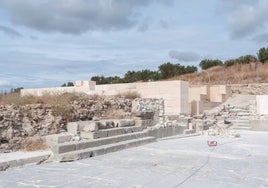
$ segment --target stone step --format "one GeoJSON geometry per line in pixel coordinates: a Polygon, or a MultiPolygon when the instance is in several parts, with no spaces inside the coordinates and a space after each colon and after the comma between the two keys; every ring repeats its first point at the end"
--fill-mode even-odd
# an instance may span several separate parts
{"type": "Polygon", "coordinates": [[[54,134],[45,136],[45,138],[47,145],[51,147],[52,146],[56,144],[58,144],[66,142],[70,142],[72,140],[73,136],[74,135],[67,132],[64,132],[59,134],[54,134]]]}
{"type": "Polygon", "coordinates": [[[248,112],[249,111],[249,107],[245,107],[243,108],[235,108],[229,109],[227,110],[231,113],[244,112],[248,112]]]}
{"type": "Polygon", "coordinates": [[[131,133],[109,137],[91,140],[79,141],[67,142],[59,144],[54,145],[51,149],[54,155],[56,155],[68,152],[74,151],[91,148],[109,144],[116,143],[128,140],[131,140],[139,138],[147,137],[148,135],[148,133],[144,132],[134,132],[136,133],[131,133]]]}
{"type": "Polygon", "coordinates": [[[236,124],[231,127],[247,127],[251,128],[251,125],[249,124],[236,124]]]}
{"type": "Polygon", "coordinates": [[[240,116],[250,116],[250,113],[248,112],[239,112],[235,115],[240,116]]]}
{"type": "Polygon", "coordinates": [[[242,121],[247,120],[245,121],[250,121],[252,118],[252,116],[235,116],[231,117],[226,118],[231,121],[240,121],[241,120],[242,121]]]}
{"type": "Polygon", "coordinates": [[[245,126],[250,127],[252,125],[249,123],[233,123],[232,126],[245,126]]]}
{"type": "Polygon", "coordinates": [[[229,118],[227,120],[233,123],[250,123],[250,119],[241,119],[233,118],[235,119],[229,118]]]}
{"type": "Polygon", "coordinates": [[[232,126],[231,129],[234,130],[251,130],[252,128],[251,127],[243,126],[232,126]]]}
{"type": "Polygon", "coordinates": [[[69,122],[67,125],[67,131],[72,134],[76,134],[81,132],[82,131],[93,131],[91,132],[97,131],[101,129],[106,129],[118,127],[128,127],[135,126],[135,120],[133,119],[118,119],[120,120],[106,119],[108,120],[90,121],[85,121],[69,122]]]}
{"type": "Polygon", "coordinates": [[[131,127],[122,127],[116,128],[104,129],[93,132],[87,131],[89,132],[84,131],[80,132],[80,136],[83,138],[88,139],[96,139],[108,137],[119,135],[121,135],[129,133],[140,132],[144,130],[145,128],[146,127],[138,126],[135,126],[131,127]]]}
{"type": "Polygon", "coordinates": [[[145,144],[150,143],[156,141],[156,138],[154,137],[143,137],[145,138],[140,138],[132,140],[129,140],[111,144],[85,149],[75,151],[64,153],[57,155],[54,156],[55,160],[57,160],[61,162],[65,162],[83,159],[88,158],[113,152],[125,149],[132,147],[136,147],[145,144]]]}
{"type": "Polygon", "coordinates": [[[228,121],[231,122],[232,127],[233,126],[242,126],[243,128],[243,126],[247,127],[251,127],[251,121],[250,120],[240,119],[228,119],[228,121]]]}
{"type": "Polygon", "coordinates": [[[239,119],[242,120],[251,120],[252,118],[252,116],[240,116],[239,119]]]}
{"type": "Polygon", "coordinates": [[[193,134],[197,131],[196,130],[192,129],[186,129],[183,131],[183,135],[186,135],[193,134]]]}
{"type": "Polygon", "coordinates": [[[231,121],[232,125],[235,126],[244,127],[242,126],[247,127],[251,127],[251,122],[248,120],[234,120],[236,121],[231,121]]]}
{"type": "Polygon", "coordinates": [[[240,121],[235,121],[237,122],[232,122],[232,125],[235,126],[251,126],[251,125],[250,121],[246,122],[240,121]]]}

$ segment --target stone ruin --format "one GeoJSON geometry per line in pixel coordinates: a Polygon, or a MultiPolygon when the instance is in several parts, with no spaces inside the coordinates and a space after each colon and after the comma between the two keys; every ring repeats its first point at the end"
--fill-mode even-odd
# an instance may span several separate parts
{"type": "MultiPolygon", "coordinates": [[[[17,150],[20,142],[25,138],[29,136],[45,136],[46,141],[53,152],[55,160],[64,161],[69,161],[93,156],[125,148],[155,141],[156,139],[179,134],[188,134],[199,133],[214,136],[220,136],[224,137],[228,136],[239,137],[235,130],[239,129],[243,129],[247,130],[251,129],[251,121],[255,118],[251,115],[257,110],[251,109],[256,104],[242,106],[232,105],[220,105],[213,111],[203,108],[203,113],[197,114],[191,117],[187,115],[174,115],[166,113],[166,108],[171,111],[170,106],[165,104],[166,100],[159,98],[141,98],[133,100],[121,99],[110,99],[107,101],[103,100],[101,104],[97,104],[95,100],[83,101],[75,101],[73,105],[74,111],[74,115],[71,122],[68,123],[60,117],[53,117],[51,107],[43,105],[30,106],[26,107],[10,106],[0,106],[0,110],[4,112],[0,115],[1,147],[2,151],[8,151],[8,146],[12,145],[12,149],[17,150]],[[124,115],[119,118],[113,117],[107,118],[104,113],[113,113],[114,109],[109,109],[112,105],[124,115]],[[26,113],[24,108],[32,108],[34,112],[26,113]]],[[[224,86],[221,92],[216,92],[218,87],[205,87],[203,93],[198,93],[198,97],[211,103],[221,101],[228,96],[224,86]]],[[[197,90],[194,87],[193,91],[197,90]]]]}
{"type": "Polygon", "coordinates": [[[86,97],[82,97],[72,102],[70,110],[71,110],[69,120],[61,114],[56,114],[54,107],[48,104],[37,104],[17,105],[13,104],[9,105],[0,105],[0,153],[16,151],[20,149],[22,144],[27,137],[41,137],[52,134],[57,134],[61,132],[65,132],[67,129],[66,125],[68,121],[84,121],[93,119],[97,117],[99,118],[110,117],[125,118],[131,116],[131,111],[132,99],[129,99],[116,96],[109,97],[93,96],[86,97]]]}
{"type": "Polygon", "coordinates": [[[88,121],[83,121],[69,122],[67,125],[67,132],[46,136],[46,141],[53,152],[55,160],[62,161],[70,161],[90,157],[139,145],[152,142],[159,138],[185,133],[189,134],[194,132],[187,132],[188,128],[187,124],[188,120],[184,122],[179,122],[173,118],[167,117],[164,114],[164,103],[163,99],[135,99],[132,103],[131,118],[123,119],[100,119],[96,118],[88,121]]]}
{"type": "Polygon", "coordinates": [[[138,98],[134,100],[117,97],[109,97],[101,99],[74,101],[72,105],[73,110],[72,121],[68,123],[62,116],[54,116],[52,107],[45,104],[38,104],[21,106],[13,105],[1,105],[0,108],[1,113],[0,118],[0,139],[1,143],[0,148],[0,152],[9,152],[21,149],[21,144],[29,137],[37,137],[35,138],[45,137],[49,146],[53,149],[53,145],[62,144],[62,142],[79,142],[90,141],[100,139],[110,139],[115,136],[123,137],[127,134],[127,138],[146,137],[150,137],[149,140],[154,140],[158,138],[175,135],[176,134],[182,134],[187,128],[187,122],[180,122],[165,115],[165,107],[163,99],[144,99],[138,98]],[[119,113],[120,117],[115,117],[115,112],[119,113]]]}

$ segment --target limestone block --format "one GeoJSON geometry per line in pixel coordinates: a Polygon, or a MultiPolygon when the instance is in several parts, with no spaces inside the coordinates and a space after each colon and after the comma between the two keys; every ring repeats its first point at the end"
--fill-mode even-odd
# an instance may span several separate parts
{"type": "Polygon", "coordinates": [[[97,132],[95,132],[94,135],[94,139],[101,138],[103,138],[108,137],[108,133],[105,131],[106,132],[99,131],[97,132]]]}
{"type": "Polygon", "coordinates": [[[153,124],[154,124],[152,119],[144,119],[146,120],[142,119],[135,119],[135,125],[138,126],[145,126],[143,127],[153,126],[153,124]]]}
{"type": "MultiPolygon", "coordinates": [[[[88,149],[86,148],[96,147],[100,145],[103,144],[107,144],[109,143],[102,142],[100,143],[102,144],[99,144],[98,140],[87,140],[85,141],[86,140],[78,142],[77,141],[76,148],[77,150],[88,149]]],[[[100,140],[101,141],[101,138],[100,140]]]]}
{"type": "Polygon", "coordinates": [[[101,129],[106,129],[115,127],[114,122],[111,120],[101,120],[103,121],[99,121],[99,123],[98,128],[101,129]]]}
{"type": "Polygon", "coordinates": [[[135,126],[135,120],[133,119],[124,119],[120,120],[114,121],[115,122],[115,126],[118,127],[124,127],[135,126]]]}
{"type": "Polygon", "coordinates": [[[3,171],[9,168],[8,162],[4,161],[5,162],[0,162],[0,171],[3,171]]]}
{"type": "Polygon", "coordinates": [[[79,127],[79,131],[87,131],[85,132],[92,131],[90,132],[98,131],[99,129],[100,122],[98,121],[80,121],[79,123],[78,121],[79,127]]]}
{"type": "Polygon", "coordinates": [[[71,141],[71,140],[73,136],[73,134],[69,133],[65,132],[67,133],[63,133],[50,135],[45,136],[45,138],[47,145],[51,147],[52,146],[56,144],[58,144],[71,141]]]}
{"type": "Polygon", "coordinates": [[[138,118],[145,119],[153,119],[154,115],[154,112],[150,112],[146,111],[148,112],[144,112],[138,111],[140,112],[133,112],[133,116],[140,117],[138,118]]]}
{"type": "Polygon", "coordinates": [[[208,126],[205,121],[199,120],[200,121],[196,121],[196,131],[198,132],[199,131],[208,130],[208,126]]]}
{"type": "Polygon", "coordinates": [[[81,138],[88,139],[94,139],[95,132],[89,132],[81,131],[80,134],[81,138]]]}
{"type": "Polygon", "coordinates": [[[191,129],[193,130],[187,129],[186,128],[183,132],[183,134],[188,135],[186,134],[191,134],[195,133],[195,130],[191,129]]]}
{"type": "Polygon", "coordinates": [[[67,131],[72,134],[77,134],[79,130],[79,124],[76,122],[69,122],[67,125],[67,131]]]}
{"type": "Polygon", "coordinates": [[[71,142],[69,143],[61,144],[53,146],[51,149],[54,155],[55,155],[68,152],[73,151],[77,150],[76,149],[76,144],[75,142],[71,142]]]}
{"type": "Polygon", "coordinates": [[[107,136],[109,137],[110,136],[114,136],[123,134],[126,132],[122,129],[112,129],[108,131],[107,132],[107,136]]]}
{"type": "Polygon", "coordinates": [[[80,136],[85,139],[91,139],[104,138],[108,136],[108,132],[106,131],[89,132],[87,132],[81,131],[80,136]]]}
{"type": "Polygon", "coordinates": [[[83,85],[83,81],[79,80],[80,81],[76,81],[75,84],[76,87],[79,87],[83,85]]]}

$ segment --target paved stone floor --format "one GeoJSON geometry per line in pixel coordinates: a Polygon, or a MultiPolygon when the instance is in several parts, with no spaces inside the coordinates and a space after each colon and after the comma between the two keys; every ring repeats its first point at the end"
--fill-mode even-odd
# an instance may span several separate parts
{"type": "Polygon", "coordinates": [[[84,160],[77,161],[69,163],[50,163],[7,170],[0,173],[0,188],[15,187],[38,187],[42,188],[49,187],[59,188],[57,187],[72,188],[76,187],[117,188],[158,188],[195,187],[227,188],[231,187],[248,188],[246,187],[259,188],[268,187],[268,132],[240,131],[241,138],[226,138],[203,136],[189,137],[177,139],[169,139],[146,145],[84,160]],[[218,141],[218,146],[213,148],[207,147],[207,140],[214,140],[218,141]]]}

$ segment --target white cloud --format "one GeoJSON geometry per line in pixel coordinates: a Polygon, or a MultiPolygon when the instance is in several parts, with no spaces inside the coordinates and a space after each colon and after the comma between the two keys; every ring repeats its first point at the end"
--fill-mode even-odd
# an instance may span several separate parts
{"type": "Polygon", "coordinates": [[[257,34],[260,30],[263,30],[267,29],[266,25],[268,22],[267,18],[268,16],[268,2],[266,1],[257,1],[256,0],[254,4],[250,0],[250,4],[243,4],[243,1],[239,6],[238,2],[236,5],[237,8],[232,11],[228,18],[228,30],[229,28],[231,38],[235,39],[239,39],[253,35],[257,34]]]}
{"type": "Polygon", "coordinates": [[[11,16],[12,21],[14,24],[21,25],[44,32],[56,32],[78,34],[91,30],[102,30],[106,31],[130,28],[137,25],[141,21],[143,20],[142,13],[138,11],[139,8],[147,6],[152,3],[166,3],[168,0],[67,0],[56,0],[58,1],[50,0],[45,1],[27,0],[22,1],[20,0],[1,0],[0,5],[9,11],[11,16]]]}

